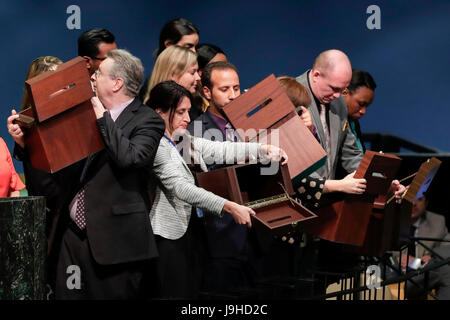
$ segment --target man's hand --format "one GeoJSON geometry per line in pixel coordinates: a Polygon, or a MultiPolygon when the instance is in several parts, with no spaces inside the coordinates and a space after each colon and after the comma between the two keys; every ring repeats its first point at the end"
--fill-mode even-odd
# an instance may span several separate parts
{"type": "Polygon", "coordinates": [[[423,264],[421,265],[423,266],[427,265],[429,262],[431,258],[431,256],[427,254],[428,255],[424,255],[421,259],[423,264]]]}
{"type": "Polygon", "coordinates": [[[227,201],[224,206],[224,211],[225,211],[232,215],[234,219],[237,224],[247,224],[250,229],[251,226],[251,215],[255,215],[256,213],[250,208],[243,206],[231,201],[227,201]]]}
{"type": "Polygon", "coordinates": [[[342,192],[350,194],[361,194],[365,192],[367,183],[366,179],[355,179],[354,177],[355,171],[348,175],[342,180],[326,180],[325,183],[323,193],[334,192],[342,192]]]}
{"type": "Polygon", "coordinates": [[[13,121],[19,118],[19,116],[14,109],[11,112],[11,117],[10,115],[7,119],[7,124],[8,132],[12,137],[18,145],[19,145],[23,148],[25,147],[24,136],[24,134],[21,128],[18,124],[14,124],[13,121]]]}
{"type": "Polygon", "coordinates": [[[97,119],[102,118],[104,113],[106,110],[100,100],[97,96],[95,96],[91,98],[91,102],[93,106],[96,116],[97,119]]]}
{"type": "Polygon", "coordinates": [[[285,165],[288,161],[288,157],[284,150],[273,145],[261,145],[261,153],[266,154],[267,158],[271,159],[271,160],[279,162],[283,159],[285,160],[280,164],[285,165]]]}
{"type": "Polygon", "coordinates": [[[312,120],[311,114],[309,110],[303,106],[301,106],[302,113],[301,113],[300,117],[301,119],[304,123],[307,128],[313,133],[315,128],[313,123],[312,120]]]}
{"type": "Polygon", "coordinates": [[[388,194],[392,194],[393,191],[396,201],[396,203],[401,203],[402,197],[406,191],[407,189],[404,185],[400,184],[401,183],[397,180],[393,180],[389,189],[388,194]]]}

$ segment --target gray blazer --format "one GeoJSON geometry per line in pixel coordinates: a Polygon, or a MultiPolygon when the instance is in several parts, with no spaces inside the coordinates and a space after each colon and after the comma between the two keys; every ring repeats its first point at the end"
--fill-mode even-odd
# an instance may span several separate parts
{"type": "MultiPolygon", "coordinates": [[[[448,232],[446,225],[445,217],[441,215],[428,211],[424,213],[426,215],[424,220],[420,222],[419,226],[417,230],[416,237],[425,237],[441,239],[450,240],[450,235],[448,232]]],[[[423,241],[424,244],[432,249],[439,246],[449,245],[450,243],[446,242],[423,241]]],[[[428,253],[425,248],[418,244],[416,247],[416,257],[421,258],[428,253]]]]}
{"type": "MultiPolygon", "coordinates": [[[[154,233],[168,239],[175,240],[183,236],[188,228],[192,206],[200,208],[217,215],[221,216],[224,205],[227,200],[195,185],[194,177],[178,150],[167,138],[163,137],[160,142],[153,165],[153,171],[158,181],[155,194],[155,198],[150,213],[151,225],[154,233]]],[[[220,162],[231,164],[244,161],[248,159],[256,160],[260,152],[260,143],[238,143],[211,141],[206,139],[185,135],[178,147],[186,148],[182,154],[189,154],[187,147],[192,145],[191,153],[194,163],[199,165],[203,171],[207,171],[207,163],[220,162]]]]}
{"type": "MultiPolygon", "coordinates": [[[[330,134],[331,144],[331,153],[327,155],[331,161],[331,171],[329,174],[327,164],[321,167],[315,172],[311,176],[315,178],[320,178],[335,179],[336,171],[339,162],[345,170],[350,173],[356,170],[363,157],[363,153],[357,146],[355,136],[351,131],[347,122],[347,106],[341,94],[339,98],[331,101],[329,111],[330,134]]],[[[309,84],[307,76],[309,71],[297,77],[296,80],[307,88],[311,96],[311,104],[307,107],[311,114],[313,123],[315,125],[320,141],[322,147],[326,150],[324,132],[315,100],[309,84]]]]}

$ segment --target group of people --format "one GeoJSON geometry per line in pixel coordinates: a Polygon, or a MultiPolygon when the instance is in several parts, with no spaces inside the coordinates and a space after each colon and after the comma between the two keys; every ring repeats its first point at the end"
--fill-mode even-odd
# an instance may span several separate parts
{"type": "MultiPolygon", "coordinates": [[[[288,162],[288,155],[275,145],[242,142],[221,109],[241,94],[238,70],[221,48],[210,44],[199,44],[199,29],[187,19],[179,18],[166,23],[160,33],[159,48],[153,53],[156,60],[151,74],[145,81],[141,60],[125,50],[118,49],[114,35],[106,29],[90,29],[78,38],[78,55],[84,58],[96,94],[91,100],[105,149],[54,174],[47,173],[33,168],[25,142],[26,129],[17,124],[18,113],[13,109],[7,121],[8,130],[15,142],[13,157],[23,162],[26,186],[29,194],[45,196],[49,213],[47,219],[49,282],[54,286],[57,299],[116,299],[153,298],[172,299],[197,298],[200,291],[217,292],[253,285],[265,274],[265,257],[270,256],[271,238],[251,229],[253,210],[203,189],[196,184],[195,174],[250,160],[288,162]],[[67,267],[78,265],[81,271],[81,289],[67,287],[67,267]]],[[[278,78],[301,118],[327,153],[327,163],[302,181],[296,194],[307,207],[316,208],[323,193],[336,192],[363,194],[366,187],[366,180],[352,177],[363,156],[364,148],[358,121],[372,102],[376,85],[369,73],[353,68],[346,54],[338,50],[328,50],[319,54],[310,69],[296,78],[284,76],[278,78]]],[[[13,196],[25,188],[12,166],[11,157],[6,149],[9,176],[2,175],[1,190],[4,196],[13,196]]],[[[26,80],[48,70],[56,70],[62,61],[54,56],[36,58],[30,65],[26,80]]],[[[404,187],[395,179],[390,190],[399,199],[405,191],[404,187]]],[[[30,107],[30,98],[25,90],[20,110],[30,107]]]]}

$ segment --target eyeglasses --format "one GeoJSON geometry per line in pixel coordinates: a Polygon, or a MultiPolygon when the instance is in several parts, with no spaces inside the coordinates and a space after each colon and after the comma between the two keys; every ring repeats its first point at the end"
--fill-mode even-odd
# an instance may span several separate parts
{"type": "Polygon", "coordinates": [[[90,57],[95,60],[103,61],[108,57],[97,58],[99,57],[90,57]]]}

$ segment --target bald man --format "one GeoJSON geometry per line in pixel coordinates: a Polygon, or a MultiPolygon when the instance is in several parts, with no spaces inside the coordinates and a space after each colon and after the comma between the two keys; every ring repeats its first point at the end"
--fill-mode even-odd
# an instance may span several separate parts
{"type": "MultiPolygon", "coordinates": [[[[352,194],[362,194],[366,188],[366,180],[353,178],[354,173],[361,161],[363,156],[362,150],[358,148],[355,137],[348,125],[347,105],[341,94],[351,81],[352,75],[352,69],[350,61],[346,54],[338,50],[328,50],[321,53],[316,59],[312,68],[295,79],[306,87],[307,87],[313,99],[308,107],[321,144],[327,153],[328,161],[309,176],[301,182],[307,184],[312,181],[323,187],[323,193],[334,192],[342,192],[352,194]],[[348,173],[344,178],[336,176],[336,171],[339,166],[348,173]]],[[[321,241],[317,261],[317,266],[325,271],[342,272],[356,264],[357,256],[341,250],[340,245],[326,241],[321,241]]],[[[315,262],[315,245],[309,245],[304,248],[301,269],[306,270],[317,267],[308,265],[315,262]]],[[[405,191],[405,187],[400,184],[397,180],[393,180],[391,188],[398,198],[405,191]]],[[[328,281],[334,282],[329,277],[328,281]]]]}
{"type": "Polygon", "coordinates": [[[363,153],[357,146],[356,139],[347,124],[347,106],[342,96],[342,92],[350,83],[352,76],[352,67],[346,54],[338,50],[328,50],[319,54],[314,63],[313,68],[296,78],[297,81],[307,87],[313,98],[308,108],[311,114],[313,123],[316,128],[322,147],[327,151],[328,162],[312,174],[311,178],[318,179],[324,183],[323,193],[337,191],[359,194],[364,192],[367,182],[363,179],[354,179],[353,174],[363,157],[363,153]],[[340,180],[336,180],[336,170],[339,164],[349,175],[340,180]]]}

